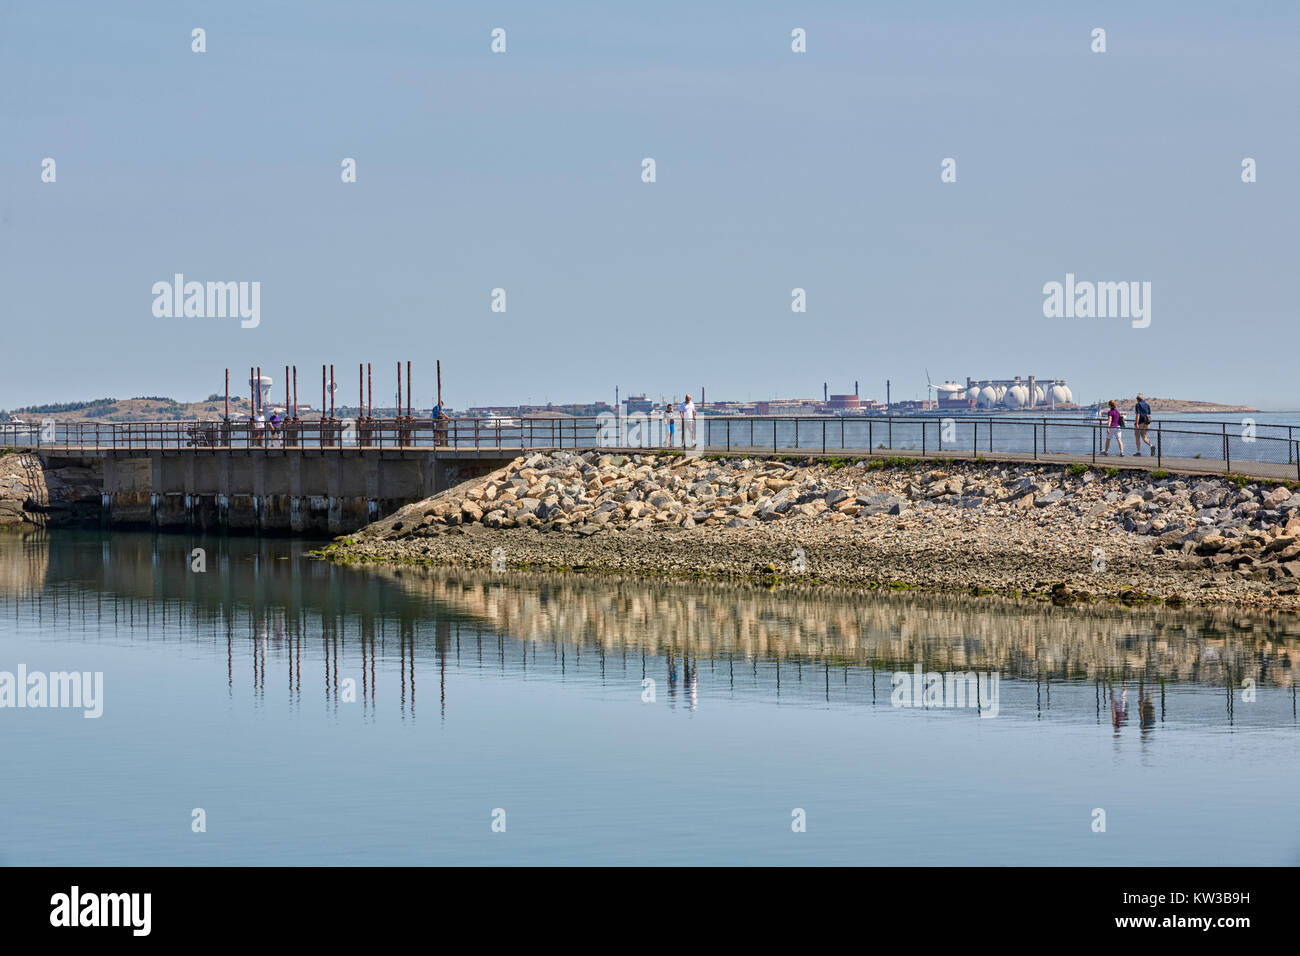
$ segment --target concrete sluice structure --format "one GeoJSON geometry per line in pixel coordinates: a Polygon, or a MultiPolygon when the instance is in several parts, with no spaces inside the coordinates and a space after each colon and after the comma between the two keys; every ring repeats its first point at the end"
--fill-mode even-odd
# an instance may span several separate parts
{"type": "Polygon", "coordinates": [[[270,449],[218,451],[108,450],[27,453],[10,459],[24,463],[25,522],[38,527],[104,527],[127,530],[208,531],[326,536],[348,533],[395,511],[402,506],[499,467],[512,460],[513,454],[459,450],[451,454],[430,449],[270,449]]]}

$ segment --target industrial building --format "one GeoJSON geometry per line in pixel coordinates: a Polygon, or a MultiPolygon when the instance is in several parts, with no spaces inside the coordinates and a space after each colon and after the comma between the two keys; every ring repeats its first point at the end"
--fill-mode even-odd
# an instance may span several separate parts
{"type": "Polygon", "coordinates": [[[1009,380],[984,379],[978,380],[967,377],[965,386],[952,380],[934,387],[940,409],[1010,409],[1051,408],[1074,405],[1074,396],[1065,379],[1036,377],[1031,375],[1023,379],[1019,376],[1009,380]]]}

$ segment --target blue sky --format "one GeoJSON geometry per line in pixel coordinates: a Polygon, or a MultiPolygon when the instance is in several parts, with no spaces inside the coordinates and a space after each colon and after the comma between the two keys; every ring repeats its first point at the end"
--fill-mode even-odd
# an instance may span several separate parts
{"type": "Polygon", "coordinates": [[[925,377],[1065,376],[1083,400],[1145,393],[1300,409],[1295,381],[1297,220],[1300,164],[1300,4],[998,3],[995,12],[960,3],[292,3],[12,3],[0,6],[0,277],[3,290],[0,407],[110,395],[168,394],[188,401],[222,389],[222,370],[259,364],[279,381],[286,362],[316,382],[322,361],[337,364],[342,401],[354,401],[356,363],[373,362],[388,395],[395,360],[414,362],[416,391],[427,405],[440,357],[449,405],[605,399],[632,392],[739,399],[861,390],[868,397],[924,397],[925,377]],[[1152,282],[1152,323],[1043,317],[1043,285],[1070,272],[1084,280],[1152,282]],[[180,272],[197,281],[260,281],[261,323],[153,316],[151,286],[180,272]],[[342,158],[357,159],[358,182],[340,182],[342,158]],[[492,28],[507,30],[507,53],[490,53],[492,28]],[[1090,52],[1092,28],[1107,29],[1107,53],[1090,52]],[[1258,183],[1241,183],[1241,160],[1257,160],[1258,183]],[[792,28],[807,30],[807,54],[790,51],[792,28]],[[192,28],[207,30],[207,53],[190,52],[192,28]],[[657,183],[641,182],[641,158],[657,160],[657,183]],[[944,157],[957,160],[957,183],[939,181],[944,157]],[[57,160],[57,182],[41,183],[42,158],[57,160]],[[790,312],[794,287],[807,290],[807,313],[790,312]],[[507,312],[489,310],[496,287],[506,289],[507,312]]]}

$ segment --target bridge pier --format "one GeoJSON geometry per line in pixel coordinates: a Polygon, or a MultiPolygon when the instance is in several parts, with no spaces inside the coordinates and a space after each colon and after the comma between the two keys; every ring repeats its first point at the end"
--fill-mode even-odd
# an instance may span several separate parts
{"type": "Polygon", "coordinates": [[[89,474],[75,521],[83,525],[164,532],[296,535],[321,538],[352,532],[408,504],[503,466],[515,457],[515,451],[348,448],[167,449],[101,449],[39,454],[43,468],[75,467],[89,474]]]}

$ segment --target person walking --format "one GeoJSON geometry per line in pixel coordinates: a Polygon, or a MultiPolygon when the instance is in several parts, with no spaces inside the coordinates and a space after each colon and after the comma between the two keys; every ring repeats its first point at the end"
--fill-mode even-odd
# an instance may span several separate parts
{"type": "Polygon", "coordinates": [[[1148,436],[1149,428],[1151,421],[1151,407],[1140,392],[1136,397],[1136,404],[1134,409],[1135,419],[1134,427],[1135,431],[1135,454],[1141,455],[1142,444],[1145,443],[1148,449],[1148,456],[1154,456],[1156,452],[1154,447],[1148,436]]]}
{"type": "Polygon", "coordinates": [[[1107,430],[1107,436],[1103,455],[1109,455],[1112,439],[1118,443],[1120,457],[1124,457],[1124,451],[1122,437],[1122,430],[1124,422],[1123,415],[1119,412],[1115,400],[1110,400],[1106,414],[1107,430]]]}
{"type": "Polygon", "coordinates": [[[687,394],[681,407],[683,448],[695,446],[695,408],[691,396],[687,394]]]}
{"type": "Polygon", "coordinates": [[[672,449],[675,445],[675,403],[669,402],[666,406],[664,412],[664,417],[666,420],[668,441],[667,446],[672,449]]]}

